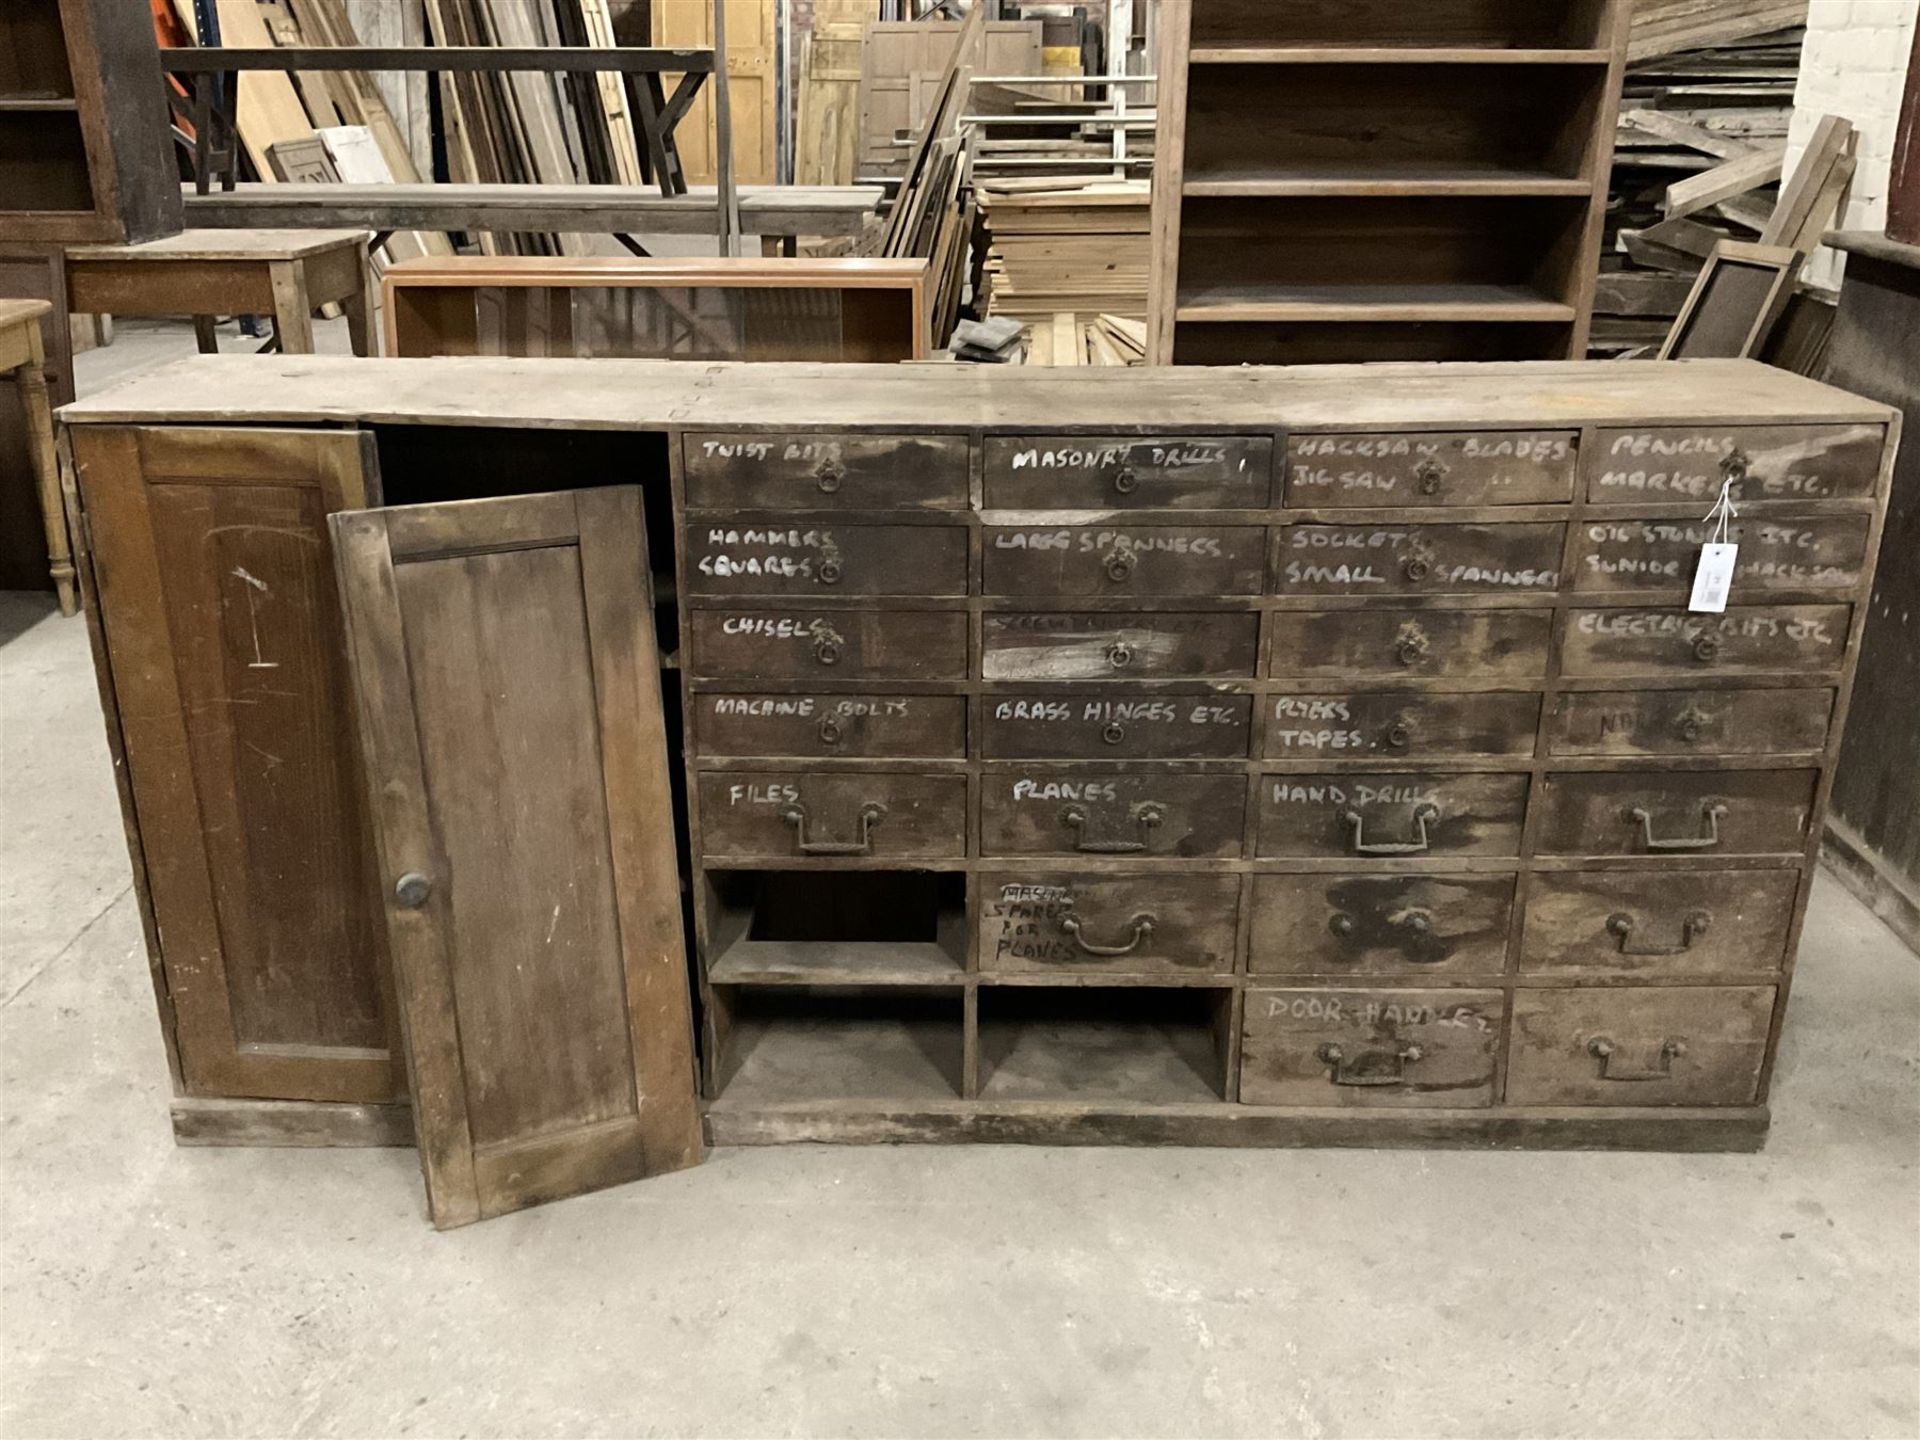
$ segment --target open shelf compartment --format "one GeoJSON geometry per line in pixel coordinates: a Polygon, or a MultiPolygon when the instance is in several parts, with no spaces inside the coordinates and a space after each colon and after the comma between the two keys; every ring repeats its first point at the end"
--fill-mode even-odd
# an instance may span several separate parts
{"type": "Polygon", "coordinates": [[[1193,0],[1191,43],[1196,50],[1282,47],[1386,50],[1409,49],[1583,50],[1608,48],[1606,6],[1597,0],[1403,0],[1193,0]]]}
{"type": "Polygon", "coordinates": [[[1031,1101],[1142,1104],[1220,1103],[1227,1098],[1234,996],[1232,987],[1048,987],[983,985],[979,992],[979,1095],[982,1102],[1031,1101]]]}
{"type": "Polygon", "coordinates": [[[744,1109],[839,1101],[867,1101],[906,1104],[953,1101],[963,1093],[964,1001],[961,990],[858,986],[720,986],[711,988],[708,1032],[714,1039],[709,1093],[717,1103],[744,1109]]]}
{"type": "Polygon", "coordinates": [[[709,871],[707,877],[709,980],[716,984],[960,985],[966,968],[965,876],[959,873],[912,871],[709,871]]]}

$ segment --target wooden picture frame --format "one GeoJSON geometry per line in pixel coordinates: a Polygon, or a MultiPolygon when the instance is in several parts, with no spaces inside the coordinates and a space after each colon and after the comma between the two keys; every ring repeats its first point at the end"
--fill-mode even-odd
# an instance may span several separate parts
{"type": "Polygon", "coordinates": [[[1658,353],[1656,359],[1749,358],[1756,355],[1778,321],[1792,295],[1805,256],[1797,249],[1723,240],[1715,244],[1658,353]]]}

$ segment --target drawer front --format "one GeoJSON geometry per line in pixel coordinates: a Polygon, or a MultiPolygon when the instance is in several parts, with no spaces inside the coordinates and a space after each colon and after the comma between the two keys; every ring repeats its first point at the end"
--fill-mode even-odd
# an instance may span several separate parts
{"type": "Polygon", "coordinates": [[[1443,974],[1497,974],[1504,971],[1515,876],[1259,875],[1254,882],[1249,971],[1255,973],[1314,975],[1443,974]]]}
{"type": "Polygon", "coordinates": [[[1252,697],[1244,695],[1151,695],[1079,692],[1069,694],[987,697],[982,701],[983,753],[989,759],[1058,758],[1176,759],[1245,758],[1249,753],[1252,697]]]}
{"type": "Polygon", "coordinates": [[[800,509],[966,509],[969,503],[968,444],[964,436],[817,434],[780,436],[710,432],[685,438],[685,494],[689,508],[800,509]]]}
{"type": "Polygon", "coordinates": [[[1483,774],[1459,775],[1396,774],[1264,775],[1259,781],[1259,857],[1384,858],[1461,855],[1509,856],[1518,854],[1529,783],[1527,775],[1483,774]]]}
{"type": "Polygon", "coordinates": [[[1273,441],[1266,437],[1151,437],[1089,436],[992,436],[985,441],[984,491],[986,507],[1006,509],[1209,509],[1266,508],[1270,502],[1273,441]]]}
{"type": "Polygon", "coordinates": [[[1736,606],[1719,615],[1690,613],[1677,609],[1570,610],[1562,648],[1563,673],[1576,677],[1681,674],[1813,673],[1838,670],[1842,665],[1851,617],[1850,607],[1844,605],[1736,606]]]}
{"type": "Polygon", "coordinates": [[[880,773],[809,774],[795,771],[705,773],[699,776],[701,843],[706,858],[721,860],[758,860],[811,856],[849,858],[952,859],[965,853],[966,783],[965,776],[880,773]]]}
{"type": "Polygon", "coordinates": [[[1269,620],[1271,635],[1269,673],[1276,677],[1344,679],[1355,675],[1442,678],[1471,676],[1491,681],[1512,681],[1546,676],[1551,618],[1546,611],[1423,610],[1419,611],[1342,610],[1318,613],[1274,613],[1269,620]]]}
{"type": "Polygon", "coordinates": [[[1094,526],[1053,528],[987,526],[984,531],[983,581],[986,594],[1129,597],[1134,596],[1203,596],[1260,594],[1264,577],[1266,529],[1259,527],[1144,527],[1121,529],[1094,526]]]}
{"type": "Polygon", "coordinates": [[[1629,503],[1646,500],[1710,502],[1719,496],[1724,479],[1735,478],[1735,502],[1863,497],[1874,493],[1885,439],[1883,426],[1864,425],[1675,427],[1640,430],[1601,430],[1590,465],[1589,500],[1598,503],[1629,503]]]}
{"type": "Polygon", "coordinates": [[[1503,692],[1463,695],[1382,692],[1334,695],[1274,695],[1267,697],[1266,755],[1270,758],[1309,760],[1400,757],[1415,759],[1463,755],[1533,755],[1542,699],[1536,692],[1503,692]]]}
{"type": "Polygon", "coordinates": [[[831,679],[963,680],[967,673],[967,616],[963,611],[923,612],[867,609],[814,612],[773,610],[691,610],[687,616],[693,674],[700,679],[751,681],[831,679]]]}
{"type": "Polygon", "coordinates": [[[1556,702],[1550,746],[1555,754],[1607,756],[1682,754],[1736,755],[1820,751],[1826,743],[1835,692],[1828,689],[1796,690],[1717,690],[1602,691],[1562,694],[1556,702]]]}
{"type": "Polygon", "coordinates": [[[1143,857],[1238,857],[1243,851],[1246,785],[1245,775],[1200,775],[1147,772],[1100,774],[1070,767],[991,772],[982,779],[981,850],[987,855],[1137,855],[1143,857]]]}
{"type": "Polygon", "coordinates": [[[687,524],[689,593],[701,596],[835,594],[858,596],[964,596],[967,592],[967,530],[957,527],[832,524],[762,527],[691,523],[687,524]]]}
{"type": "MultiPolygon", "coordinates": [[[[1767,593],[1788,590],[1848,589],[1860,583],[1866,562],[1870,517],[1863,514],[1837,514],[1817,517],[1745,518],[1731,527],[1730,536],[1739,546],[1730,594],[1734,600],[1764,598],[1767,593]]],[[[1579,591],[1664,591],[1682,595],[1690,594],[1702,547],[1717,538],[1718,525],[1699,521],[1634,519],[1587,522],[1577,531],[1574,588],[1579,591]]]]}
{"type": "Polygon", "coordinates": [[[1367,527],[1300,525],[1278,527],[1275,533],[1274,588],[1281,595],[1459,595],[1554,592],[1558,587],[1565,526],[1555,523],[1495,525],[1425,525],[1367,527]]]}
{"type": "Polygon", "coordinates": [[[1472,990],[1338,990],[1249,988],[1246,993],[1240,1083],[1240,1102],[1252,1105],[1481,1107],[1493,1103],[1496,1055],[1505,1005],[1499,992],[1472,990]]]}
{"type": "Polygon", "coordinates": [[[701,694],[693,701],[699,754],[726,756],[821,756],[965,758],[966,700],[961,696],[701,694]]]}
{"type": "Polygon", "coordinates": [[[1506,1091],[1509,1104],[1626,1106],[1649,1105],[1702,1106],[1751,1104],[1756,1097],[1776,992],[1772,986],[1743,987],[1647,987],[1516,992],[1506,1091]]]}
{"type": "Polygon", "coordinates": [[[1536,843],[1540,853],[1558,855],[1797,855],[1804,849],[1817,772],[1812,770],[1553,774],[1544,780],[1540,804],[1544,807],[1536,843]]]}
{"type": "Polygon", "coordinates": [[[1305,435],[1290,437],[1287,450],[1287,500],[1292,506],[1340,508],[1448,505],[1488,505],[1567,502],[1573,493],[1577,438],[1575,432],[1491,432],[1462,433],[1305,435]]]}
{"type": "Polygon", "coordinates": [[[1568,976],[1693,975],[1779,970],[1799,881],[1798,871],[1723,871],[1662,869],[1657,871],[1549,872],[1533,876],[1524,920],[1521,965],[1525,972],[1568,976]]]}
{"type": "Polygon", "coordinates": [[[1253,676],[1257,661],[1258,616],[1251,614],[1215,613],[1167,613],[1136,615],[1054,612],[989,613],[983,617],[983,678],[1003,681],[1147,678],[1240,678],[1253,676]]]}
{"type": "Polygon", "coordinates": [[[1231,974],[1234,967],[1240,887],[1239,877],[1144,873],[1135,875],[997,872],[980,875],[981,906],[976,939],[978,969],[989,972],[1046,973],[1231,974]]]}

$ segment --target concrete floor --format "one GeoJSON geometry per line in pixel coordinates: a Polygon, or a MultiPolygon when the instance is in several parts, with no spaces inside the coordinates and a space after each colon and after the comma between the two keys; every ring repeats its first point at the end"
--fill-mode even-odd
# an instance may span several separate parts
{"type": "MultiPolygon", "coordinates": [[[[168,1136],[167,1084],[82,622],[61,620],[40,597],[0,595],[0,1432],[8,1436],[763,1435],[986,1436],[1920,1436],[1920,962],[1834,883],[1818,888],[1776,1083],[1774,1135],[1756,1156],[1063,1150],[979,1147],[720,1151],[702,1168],[439,1236],[428,1228],[411,1151],[178,1151],[168,1136]]],[[[132,368],[149,342],[126,335],[92,367],[132,368]]]]}

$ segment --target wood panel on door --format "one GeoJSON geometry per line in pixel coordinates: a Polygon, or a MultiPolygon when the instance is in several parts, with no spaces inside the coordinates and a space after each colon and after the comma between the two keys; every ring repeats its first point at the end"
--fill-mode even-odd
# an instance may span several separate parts
{"type": "MultiPolygon", "coordinates": [[[[733,145],[734,177],[737,184],[776,184],[776,139],[778,126],[775,93],[776,18],[774,0],[727,0],[725,62],[733,145]]],[[[674,131],[684,174],[690,185],[715,183],[716,125],[713,106],[714,80],[709,78],[674,131]]],[[[664,47],[710,48],[714,45],[712,0],[652,0],[653,44],[664,47]]],[[[677,84],[677,77],[668,76],[667,85],[677,84]]]]}
{"type": "Polygon", "coordinates": [[[640,490],[623,487],[339,515],[333,524],[385,907],[431,1214],[441,1229],[699,1162],[702,1155],[663,712],[640,490]]]}
{"type": "Polygon", "coordinates": [[[80,490],[91,533],[107,662],[119,704],[130,793],[185,1093],[197,1096],[380,1104],[404,1093],[392,1050],[386,957],[357,763],[326,516],[378,500],[372,438],[354,433],[244,428],[83,428],[72,437],[80,490]]]}

